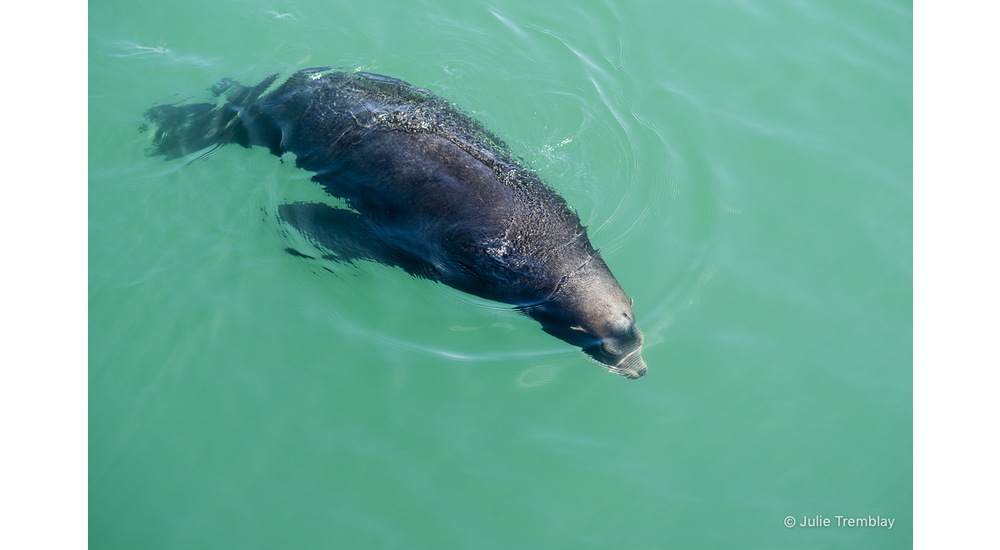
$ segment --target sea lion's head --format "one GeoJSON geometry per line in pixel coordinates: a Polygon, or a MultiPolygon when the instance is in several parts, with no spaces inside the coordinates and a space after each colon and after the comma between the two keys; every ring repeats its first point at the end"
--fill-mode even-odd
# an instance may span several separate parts
{"type": "Polygon", "coordinates": [[[543,302],[523,309],[527,314],[541,323],[543,330],[561,339],[579,347],[588,355],[610,371],[631,379],[636,379],[646,374],[647,368],[641,354],[643,335],[637,325],[632,303],[600,257],[595,255],[588,264],[566,277],[559,285],[555,292],[543,302]]]}

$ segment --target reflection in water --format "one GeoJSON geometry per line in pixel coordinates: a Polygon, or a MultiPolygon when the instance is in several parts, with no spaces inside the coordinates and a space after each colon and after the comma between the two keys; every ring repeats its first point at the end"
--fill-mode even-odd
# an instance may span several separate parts
{"type": "Polygon", "coordinates": [[[531,388],[546,385],[556,380],[561,372],[565,369],[565,364],[543,364],[529,367],[519,374],[515,380],[515,385],[525,388],[531,388]]]}

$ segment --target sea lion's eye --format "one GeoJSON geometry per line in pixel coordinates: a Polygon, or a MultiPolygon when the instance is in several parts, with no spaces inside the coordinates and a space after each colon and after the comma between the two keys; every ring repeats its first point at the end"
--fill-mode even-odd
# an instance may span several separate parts
{"type": "Polygon", "coordinates": [[[610,342],[606,342],[601,345],[602,351],[607,355],[613,356],[617,356],[621,354],[620,350],[610,342]]]}

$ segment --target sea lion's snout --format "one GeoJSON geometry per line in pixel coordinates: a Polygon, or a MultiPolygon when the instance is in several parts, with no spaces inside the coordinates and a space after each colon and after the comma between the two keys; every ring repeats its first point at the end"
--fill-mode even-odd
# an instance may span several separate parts
{"type": "Polygon", "coordinates": [[[637,325],[633,321],[626,324],[617,323],[612,328],[612,334],[605,336],[598,346],[583,349],[584,351],[611,371],[631,379],[637,379],[647,373],[647,367],[641,353],[643,336],[637,325]]]}
{"type": "Polygon", "coordinates": [[[641,349],[637,348],[619,363],[615,366],[614,370],[621,375],[631,379],[637,379],[647,373],[647,367],[644,360],[641,355],[641,349]]]}

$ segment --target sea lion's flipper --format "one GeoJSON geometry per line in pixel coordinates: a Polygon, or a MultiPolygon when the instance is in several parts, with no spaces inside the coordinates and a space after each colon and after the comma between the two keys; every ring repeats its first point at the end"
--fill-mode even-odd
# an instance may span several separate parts
{"type": "Polygon", "coordinates": [[[212,146],[221,146],[233,143],[248,147],[255,144],[266,146],[274,152],[280,139],[280,132],[275,128],[261,122],[258,117],[245,113],[246,108],[259,100],[278,77],[276,73],[253,87],[246,87],[231,79],[224,79],[211,89],[214,96],[230,93],[229,101],[221,107],[211,103],[201,103],[177,105],[159,105],[145,111],[145,117],[156,125],[157,129],[153,137],[153,146],[146,151],[148,156],[164,155],[169,161],[212,146]]]}
{"type": "MultiPolygon", "coordinates": [[[[426,257],[426,253],[415,247],[409,250],[405,245],[406,239],[400,239],[399,233],[373,223],[367,218],[352,211],[319,203],[296,202],[278,205],[278,216],[280,220],[290,225],[306,237],[324,253],[324,259],[347,263],[357,260],[367,260],[401,268],[412,275],[439,281],[442,275],[426,257]]],[[[296,251],[298,255],[306,255],[296,251]]]]}

